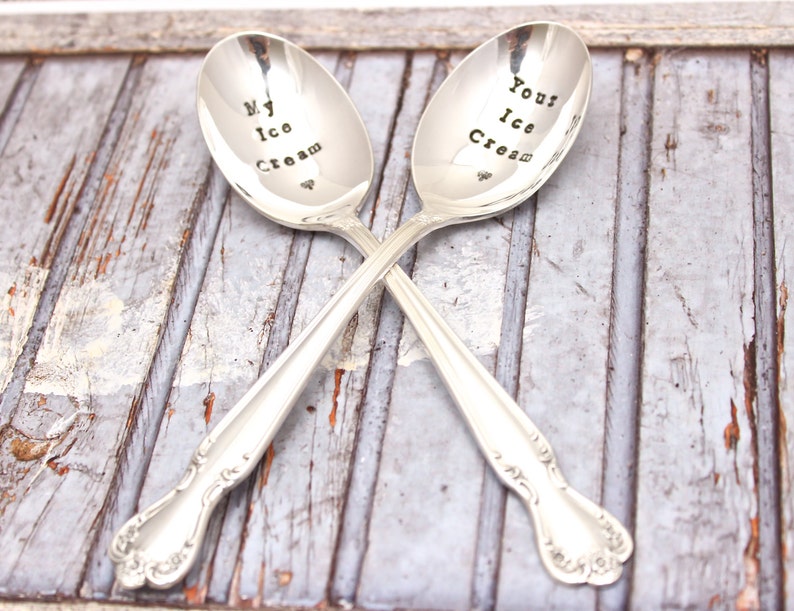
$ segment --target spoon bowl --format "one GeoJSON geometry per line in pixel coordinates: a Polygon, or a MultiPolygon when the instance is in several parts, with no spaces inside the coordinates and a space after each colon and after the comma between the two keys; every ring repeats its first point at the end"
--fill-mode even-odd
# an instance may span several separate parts
{"type": "Polygon", "coordinates": [[[374,166],[372,150],[363,121],[345,91],[327,70],[305,51],[284,39],[259,32],[243,32],[226,38],[215,45],[205,58],[197,84],[197,107],[200,126],[211,153],[222,173],[248,203],[271,220],[295,228],[321,230],[358,207],[370,188],[374,166]]]}
{"type": "Polygon", "coordinates": [[[575,32],[559,24],[542,22],[518,26],[485,42],[459,64],[430,101],[418,126],[412,154],[413,180],[427,213],[454,218],[455,222],[469,221],[498,214],[526,199],[546,181],[570,149],[579,131],[589,100],[592,81],[591,61],[587,48],[575,32]]]}

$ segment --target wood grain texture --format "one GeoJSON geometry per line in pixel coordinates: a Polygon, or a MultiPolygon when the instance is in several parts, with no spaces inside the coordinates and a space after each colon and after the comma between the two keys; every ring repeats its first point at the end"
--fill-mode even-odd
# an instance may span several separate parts
{"type": "MultiPolygon", "coordinates": [[[[566,477],[585,494],[606,504],[636,529],[637,551],[622,582],[610,589],[570,588],[552,583],[539,565],[526,511],[494,483],[427,357],[393,301],[376,290],[318,370],[260,469],[217,510],[201,560],[183,583],[167,591],[116,589],[105,548],[118,523],[176,483],[195,445],[360,263],[360,255],[336,237],[289,231],[259,216],[231,192],[205,152],[193,106],[198,55],[0,58],[0,81],[0,270],[11,270],[3,294],[0,333],[9,334],[12,315],[38,321],[29,340],[21,329],[4,366],[0,456],[0,607],[13,599],[59,598],[43,610],[112,604],[212,608],[522,609],[772,608],[791,588],[794,505],[789,465],[792,349],[786,333],[791,260],[792,54],[787,48],[759,54],[745,49],[664,49],[594,49],[595,85],[590,113],[572,154],[533,201],[498,219],[442,230],[401,260],[423,292],[550,438],[566,477]],[[757,348],[774,338],[778,386],[757,348]],[[768,439],[776,398],[779,402],[780,455],[768,439]],[[770,512],[780,512],[783,541],[771,540],[770,512]],[[33,258],[42,266],[38,285],[25,276],[33,258]],[[776,460],[780,470],[780,498],[770,484],[776,460]],[[772,291],[758,287],[773,274],[772,291]],[[769,120],[762,113],[768,90],[769,120]]],[[[375,188],[363,204],[362,217],[381,238],[419,208],[409,174],[412,137],[427,99],[462,54],[419,50],[348,52],[337,42],[317,56],[349,90],[370,130],[376,158],[375,188]]],[[[494,22],[467,25],[469,45],[494,22]]],[[[349,45],[376,21],[351,29],[349,45]]],[[[329,35],[330,23],[312,26],[319,37],[329,35]]]]}
{"type": "MultiPolygon", "coordinates": [[[[18,58],[0,58],[0,152],[4,148],[9,136],[17,119],[18,112],[14,112],[14,98],[24,97],[18,91],[24,87],[21,77],[27,64],[26,59],[18,58]],[[16,90],[17,95],[13,95],[16,90]]],[[[22,107],[22,100],[18,100],[17,106],[22,107]]]]}
{"type": "MultiPolygon", "coordinates": [[[[163,58],[148,63],[131,104],[116,154],[112,157],[77,248],[51,320],[26,381],[25,391],[12,419],[12,430],[44,444],[44,451],[27,463],[13,462],[14,469],[28,471],[29,476],[15,480],[3,518],[4,549],[3,582],[11,593],[35,592],[74,595],[78,587],[87,550],[107,494],[128,421],[148,375],[149,365],[171,297],[169,292],[190,221],[197,184],[194,179],[200,140],[191,105],[185,108],[185,88],[193,88],[196,64],[181,58],[163,58]],[[64,563],[63,556],[29,551],[55,549],[74,561],[64,563]]],[[[96,119],[89,113],[77,125],[87,131],[96,119]]],[[[110,62],[108,71],[125,74],[110,62]]],[[[79,74],[97,74],[82,67],[79,74]]]]}
{"type": "Polygon", "coordinates": [[[225,35],[245,29],[262,29],[288,38],[302,46],[318,49],[346,49],[469,48],[516,24],[532,20],[550,20],[564,22],[581,33],[587,44],[595,46],[707,46],[791,45],[794,41],[794,6],[784,1],[751,2],[677,3],[605,5],[555,5],[524,7],[343,9],[297,10],[282,9],[136,12],[48,13],[39,14],[8,13],[0,21],[0,53],[47,53],[204,51],[225,35]]]}
{"type": "MultiPolygon", "coordinates": [[[[611,314],[607,376],[604,470],[602,485],[602,501],[627,528],[630,532],[634,531],[639,418],[641,395],[641,356],[643,352],[643,310],[646,251],[652,96],[654,54],[630,49],[624,53],[621,99],[621,137],[618,176],[611,314]]],[[[624,609],[629,605],[633,564],[630,560],[624,568],[624,576],[617,584],[598,590],[599,609],[624,609]]]]}
{"type": "Polygon", "coordinates": [[[753,187],[750,167],[750,58],[748,52],[694,53],[663,53],[656,65],[651,153],[645,308],[645,325],[634,569],[632,604],[647,608],[682,607],[757,608],[757,543],[756,452],[753,341],[753,187]]]}
{"type": "MultiPolygon", "coordinates": [[[[4,218],[0,232],[1,255],[0,272],[5,304],[0,314],[0,390],[4,390],[27,336],[47,274],[82,188],[102,132],[129,60],[121,57],[109,62],[98,59],[53,59],[36,68],[29,78],[30,90],[25,92],[24,106],[8,129],[9,134],[0,161],[0,195],[4,218]],[[82,131],[78,140],[73,131],[54,128],[68,115],[82,131]]],[[[20,65],[5,64],[10,80],[19,73],[20,65]]]]}

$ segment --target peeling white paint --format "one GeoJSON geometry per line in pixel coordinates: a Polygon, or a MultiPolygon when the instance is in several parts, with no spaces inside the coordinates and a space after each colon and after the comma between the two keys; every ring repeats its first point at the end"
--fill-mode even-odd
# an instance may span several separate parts
{"type": "MultiPolygon", "coordinates": [[[[455,244],[455,258],[441,253],[429,253],[417,262],[414,279],[421,291],[447,323],[476,356],[490,355],[497,349],[500,338],[504,300],[504,280],[502,272],[502,262],[491,256],[484,256],[481,246],[469,243],[455,244]]],[[[406,324],[400,343],[398,355],[398,366],[407,366],[416,361],[428,358],[426,351],[410,324],[406,324]]],[[[495,256],[506,257],[506,249],[495,256]]],[[[504,228],[491,224],[499,230],[504,228]]]]}
{"type": "MultiPolygon", "coordinates": [[[[260,356],[268,336],[267,319],[276,307],[282,280],[281,266],[268,259],[248,259],[246,273],[235,273],[214,261],[207,273],[183,351],[178,376],[173,385],[181,387],[212,382],[232,383],[250,379],[251,369],[258,371],[260,356]]],[[[232,257],[231,246],[226,256],[232,257]]]]}
{"type": "Polygon", "coordinates": [[[47,450],[38,462],[38,467],[31,478],[25,490],[25,494],[29,493],[35,483],[48,466],[51,459],[57,458],[59,454],[56,450],[63,442],[70,430],[77,424],[77,429],[86,428],[85,423],[81,426],[78,420],[79,416],[90,416],[91,412],[83,403],[80,403],[78,408],[74,411],[56,420],[50,427],[45,436],[48,441],[47,450]]]}
{"type": "Polygon", "coordinates": [[[159,323],[152,319],[152,312],[161,312],[165,309],[166,290],[153,290],[145,300],[127,303],[115,294],[107,281],[101,277],[80,285],[66,285],[62,291],[33,367],[26,381],[26,392],[67,396],[82,400],[94,395],[109,395],[118,392],[122,387],[140,384],[146,372],[157,335],[156,328],[159,323]]]}

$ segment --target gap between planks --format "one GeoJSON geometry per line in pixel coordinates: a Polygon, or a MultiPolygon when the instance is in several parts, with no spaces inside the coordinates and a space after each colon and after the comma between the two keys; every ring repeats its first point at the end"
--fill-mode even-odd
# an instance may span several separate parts
{"type": "Polygon", "coordinates": [[[758,503],[758,525],[759,597],[762,609],[781,609],[785,604],[785,592],[782,550],[782,526],[780,416],[780,397],[778,363],[777,297],[775,265],[774,208],[772,189],[769,78],[766,52],[752,51],[750,68],[752,102],[751,111],[751,131],[753,191],[754,265],[754,304],[755,312],[754,369],[757,467],[756,480],[758,503]]]}

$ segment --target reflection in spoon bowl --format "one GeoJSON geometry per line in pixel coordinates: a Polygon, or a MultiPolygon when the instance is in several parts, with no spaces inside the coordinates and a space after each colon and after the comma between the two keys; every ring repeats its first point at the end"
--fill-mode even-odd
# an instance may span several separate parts
{"type": "Polygon", "coordinates": [[[538,23],[520,26],[490,40],[464,59],[443,84],[426,109],[418,128],[412,156],[414,182],[427,212],[461,217],[455,220],[469,220],[497,214],[524,200],[541,186],[556,168],[575,140],[589,99],[592,76],[588,51],[577,35],[558,24],[538,23]]]}
{"type": "Polygon", "coordinates": [[[214,159],[226,177],[245,199],[266,216],[277,222],[302,229],[325,229],[328,221],[348,215],[351,207],[355,209],[369,190],[374,166],[370,144],[363,122],[343,89],[314,58],[298,47],[280,38],[255,32],[234,35],[218,43],[205,58],[198,83],[197,106],[201,128],[214,159]]]}

